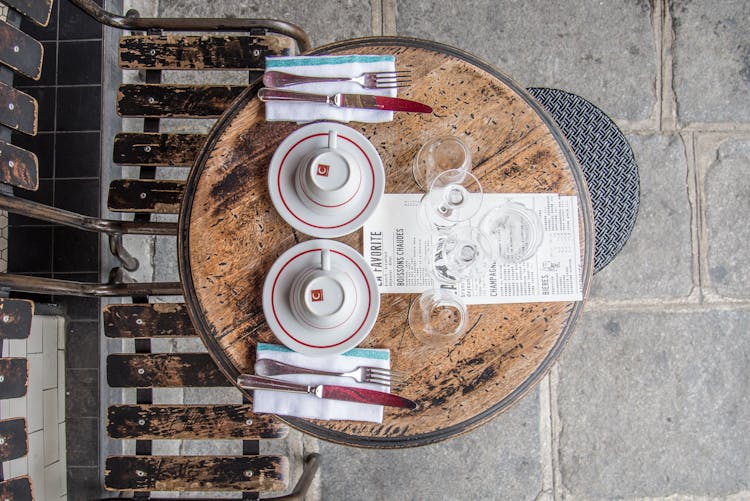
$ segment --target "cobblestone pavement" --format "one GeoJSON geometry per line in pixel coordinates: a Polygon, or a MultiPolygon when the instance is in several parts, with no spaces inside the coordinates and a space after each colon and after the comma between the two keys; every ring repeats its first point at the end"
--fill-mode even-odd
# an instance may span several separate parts
{"type": "Polygon", "coordinates": [[[398,34],[432,39],[453,45],[484,58],[526,86],[557,87],[582,95],[610,114],[629,137],[641,172],[641,207],[635,231],[621,254],[595,278],[586,311],[568,347],[549,375],[517,405],[478,430],[437,445],[404,451],[367,451],[320,443],[323,462],[320,496],[327,500],[382,499],[750,499],[750,341],[745,328],[750,316],[749,256],[750,152],[750,3],[736,0],[716,2],[650,0],[611,1],[585,0],[554,2],[547,0],[506,1],[284,0],[273,2],[215,0],[206,4],[192,0],[160,0],[159,15],[276,17],[297,23],[311,35],[314,45],[357,36],[398,34]]]}

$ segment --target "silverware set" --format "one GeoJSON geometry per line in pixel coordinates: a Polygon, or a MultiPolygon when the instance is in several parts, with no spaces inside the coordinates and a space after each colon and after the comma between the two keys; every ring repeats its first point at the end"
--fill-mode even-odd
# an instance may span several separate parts
{"type": "Polygon", "coordinates": [[[328,77],[296,75],[278,71],[272,70],[264,73],[263,82],[266,87],[260,89],[257,96],[262,102],[275,101],[297,101],[323,103],[340,108],[352,108],[421,113],[432,113],[432,108],[422,103],[406,99],[379,95],[337,93],[329,95],[285,90],[285,87],[314,82],[354,82],[366,89],[391,89],[408,86],[411,82],[411,76],[408,70],[380,72],[366,72],[354,77],[328,77]]]}
{"type": "Polygon", "coordinates": [[[329,399],[368,404],[380,405],[411,409],[417,408],[417,402],[389,393],[369,389],[323,384],[311,385],[294,383],[263,376],[242,374],[237,377],[237,384],[242,388],[256,390],[269,390],[305,394],[309,394],[321,399],[329,399]]]}
{"type": "Polygon", "coordinates": [[[297,75],[276,71],[266,71],[263,77],[263,84],[268,87],[281,88],[304,83],[325,82],[353,82],[359,84],[362,88],[373,89],[386,89],[404,87],[410,85],[410,73],[407,69],[402,71],[382,72],[367,72],[355,77],[322,77],[297,75]]]}
{"type": "Polygon", "coordinates": [[[237,382],[240,387],[247,389],[281,391],[310,394],[319,398],[340,400],[413,409],[417,406],[415,402],[387,392],[367,389],[325,384],[314,384],[310,385],[290,382],[273,378],[272,376],[299,374],[327,376],[349,377],[361,383],[373,383],[392,387],[404,383],[407,379],[406,375],[398,371],[376,367],[360,366],[350,371],[338,372],[319,370],[296,366],[270,359],[259,359],[255,365],[255,375],[245,374],[238,376],[237,382]]]}

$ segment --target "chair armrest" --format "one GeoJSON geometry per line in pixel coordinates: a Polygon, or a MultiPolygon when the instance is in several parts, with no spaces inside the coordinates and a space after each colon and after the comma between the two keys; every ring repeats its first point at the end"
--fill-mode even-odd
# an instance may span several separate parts
{"type": "Polygon", "coordinates": [[[271,499],[285,501],[303,501],[316,474],[320,466],[320,454],[316,453],[311,453],[305,457],[304,462],[303,472],[296,485],[290,494],[284,496],[271,498],[271,499]]]}
{"type": "Polygon", "coordinates": [[[103,9],[92,0],[69,0],[94,19],[103,24],[117,28],[138,31],[146,31],[150,29],[160,29],[170,31],[248,31],[263,29],[291,37],[297,42],[300,52],[306,52],[312,47],[308,36],[299,26],[285,21],[269,19],[221,18],[164,18],[130,17],[118,15],[103,9]]]}

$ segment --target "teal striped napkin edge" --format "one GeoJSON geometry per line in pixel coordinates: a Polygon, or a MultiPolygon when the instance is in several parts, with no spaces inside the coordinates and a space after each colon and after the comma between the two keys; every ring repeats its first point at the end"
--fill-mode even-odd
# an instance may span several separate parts
{"type": "MultiPolygon", "coordinates": [[[[340,355],[374,359],[388,360],[390,356],[390,351],[386,349],[370,349],[354,348],[340,355]]],[[[257,347],[257,351],[293,352],[294,351],[284,346],[265,343],[258,343],[257,347]]]]}
{"type": "Polygon", "coordinates": [[[309,66],[331,64],[366,63],[383,62],[391,62],[395,61],[395,56],[383,55],[346,55],[342,56],[300,56],[288,57],[284,56],[266,57],[266,68],[274,68],[298,66],[309,66]]]}

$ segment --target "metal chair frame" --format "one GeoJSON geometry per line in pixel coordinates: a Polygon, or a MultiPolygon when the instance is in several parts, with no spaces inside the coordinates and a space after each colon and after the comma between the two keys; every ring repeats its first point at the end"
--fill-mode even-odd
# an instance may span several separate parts
{"type": "Polygon", "coordinates": [[[169,222],[146,222],[115,220],[104,219],[83,215],[9,195],[0,193],[0,209],[13,213],[87,231],[103,233],[108,235],[110,250],[115,257],[120,261],[126,270],[133,271],[139,267],[139,261],[125,249],[122,242],[122,235],[127,234],[150,235],[177,235],[177,224],[169,222]]]}
{"type": "Polygon", "coordinates": [[[92,0],[69,0],[91,17],[104,25],[125,30],[140,31],[158,30],[173,31],[248,31],[264,29],[291,37],[296,41],[301,52],[307,52],[311,47],[311,43],[307,34],[297,25],[284,21],[272,19],[215,18],[158,18],[140,17],[129,15],[121,16],[105,10],[92,0]]]}
{"type": "Polygon", "coordinates": [[[54,279],[41,277],[4,273],[0,273],[0,290],[4,288],[9,290],[28,293],[73,296],[100,297],[126,297],[131,296],[140,297],[152,295],[171,296],[184,294],[180,282],[162,282],[146,283],[126,282],[124,274],[120,268],[114,268],[110,273],[110,280],[106,283],[95,283],[54,279]]]}

